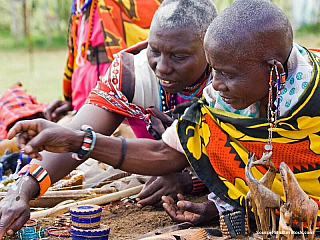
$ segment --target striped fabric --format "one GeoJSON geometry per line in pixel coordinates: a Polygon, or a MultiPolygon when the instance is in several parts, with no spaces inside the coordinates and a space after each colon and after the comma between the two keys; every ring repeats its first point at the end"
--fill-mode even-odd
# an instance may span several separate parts
{"type": "Polygon", "coordinates": [[[39,117],[43,117],[43,112],[48,104],[46,103],[38,103],[33,95],[26,93],[23,89],[21,84],[17,84],[12,87],[3,93],[0,97],[0,139],[5,139],[7,135],[8,130],[12,127],[15,122],[19,120],[32,119],[39,117]]]}

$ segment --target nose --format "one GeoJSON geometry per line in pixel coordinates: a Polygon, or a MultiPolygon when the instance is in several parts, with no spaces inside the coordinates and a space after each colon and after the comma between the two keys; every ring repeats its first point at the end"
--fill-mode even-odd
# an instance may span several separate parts
{"type": "Polygon", "coordinates": [[[158,59],[157,63],[156,64],[156,71],[161,75],[165,75],[169,74],[172,70],[171,66],[170,65],[170,61],[169,57],[165,56],[166,55],[161,55],[158,59]]]}
{"type": "Polygon", "coordinates": [[[224,81],[225,81],[224,77],[222,76],[218,73],[214,73],[213,75],[213,79],[212,84],[213,88],[217,91],[224,92],[228,90],[228,89],[224,81]]]}

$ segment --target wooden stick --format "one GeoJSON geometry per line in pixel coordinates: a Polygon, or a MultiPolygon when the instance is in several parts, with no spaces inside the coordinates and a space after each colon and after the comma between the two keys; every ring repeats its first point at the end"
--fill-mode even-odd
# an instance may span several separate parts
{"type": "Polygon", "coordinates": [[[119,200],[123,198],[131,196],[138,193],[142,190],[143,185],[139,185],[139,186],[134,187],[121,191],[94,198],[71,203],[62,206],[51,208],[46,210],[34,212],[31,213],[31,218],[53,217],[61,214],[67,212],[70,207],[79,205],[90,204],[102,205],[107,203],[110,202],[119,200]]]}
{"type": "MultiPolygon", "coordinates": [[[[99,189],[84,189],[70,190],[52,191],[48,191],[42,196],[45,197],[66,197],[71,196],[75,197],[77,196],[84,197],[87,195],[98,194],[102,194],[111,193],[109,192],[113,189],[109,188],[105,189],[97,188],[99,189]]],[[[0,192],[0,198],[4,198],[6,196],[7,192],[0,192]]]]}

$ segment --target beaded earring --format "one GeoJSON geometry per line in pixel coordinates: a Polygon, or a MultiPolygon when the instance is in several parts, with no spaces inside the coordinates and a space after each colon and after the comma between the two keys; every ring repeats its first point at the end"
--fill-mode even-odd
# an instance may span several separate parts
{"type": "Polygon", "coordinates": [[[273,59],[272,63],[272,67],[270,72],[269,85],[269,94],[268,99],[267,114],[267,118],[269,123],[269,127],[268,131],[269,131],[267,144],[265,146],[265,150],[268,151],[272,151],[272,137],[273,129],[277,127],[277,121],[280,114],[280,95],[285,83],[286,78],[286,74],[283,67],[281,63],[273,59]],[[275,100],[273,95],[273,93],[274,95],[274,87],[275,89],[276,93],[275,100]],[[278,72],[281,71],[281,73],[278,72]]]}

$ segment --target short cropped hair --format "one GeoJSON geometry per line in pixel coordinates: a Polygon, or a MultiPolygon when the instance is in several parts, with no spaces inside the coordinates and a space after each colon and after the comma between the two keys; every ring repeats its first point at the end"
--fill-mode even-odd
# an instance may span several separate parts
{"type": "Polygon", "coordinates": [[[237,52],[246,51],[258,51],[262,52],[267,50],[262,48],[272,48],[272,49],[283,53],[291,50],[293,39],[293,33],[291,24],[283,11],[269,0],[236,0],[231,4],[214,19],[212,23],[208,28],[206,37],[205,38],[205,45],[210,45],[210,41],[214,40],[216,43],[228,44],[232,49],[237,48],[237,52]],[[278,41],[276,46],[269,41],[273,37],[278,41]]]}
{"type": "Polygon", "coordinates": [[[212,21],[218,14],[217,9],[212,0],[164,0],[156,12],[153,19],[151,26],[156,23],[158,27],[165,28],[188,27],[195,35],[197,34],[203,41],[205,33],[208,27],[212,21]]]}

